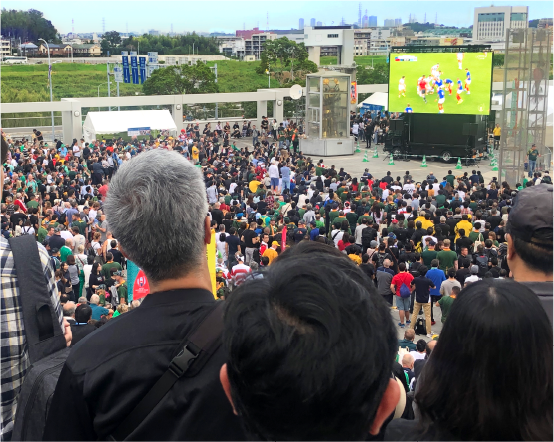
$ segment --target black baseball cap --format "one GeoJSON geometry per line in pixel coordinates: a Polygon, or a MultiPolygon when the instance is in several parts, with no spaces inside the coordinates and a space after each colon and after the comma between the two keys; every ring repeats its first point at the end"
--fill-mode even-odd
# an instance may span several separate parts
{"type": "Polygon", "coordinates": [[[540,244],[552,246],[553,214],[553,186],[546,184],[540,184],[526,188],[520,191],[517,196],[509,214],[506,231],[515,237],[526,242],[534,242],[533,238],[537,239],[537,234],[541,235],[540,244]],[[548,232],[546,237],[537,231],[542,230],[548,232]],[[545,240],[550,243],[545,244],[545,240]]]}

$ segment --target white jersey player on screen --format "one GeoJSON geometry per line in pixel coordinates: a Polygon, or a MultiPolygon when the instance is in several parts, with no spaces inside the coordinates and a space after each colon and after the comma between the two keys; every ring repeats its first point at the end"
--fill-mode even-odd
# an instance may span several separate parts
{"type": "Polygon", "coordinates": [[[431,76],[434,77],[438,77],[439,75],[439,64],[437,64],[431,67],[431,76]]]}
{"type": "Polygon", "coordinates": [[[457,58],[459,70],[462,70],[462,62],[464,57],[464,53],[457,53],[457,58]]]}
{"type": "Polygon", "coordinates": [[[434,89],[433,84],[434,86],[434,80],[432,76],[428,76],[426,79],[426,88],[427,94],[432,94],[434,93],[434,89]]]}
{"type": "Polygon", "coordinates": [[[402,96],[406,97],[405,96],[406,89],[405,80],[405,76],[402,76],[402,77],[399,81],[398,89],[399,93],[399,98],[402,96]]]}

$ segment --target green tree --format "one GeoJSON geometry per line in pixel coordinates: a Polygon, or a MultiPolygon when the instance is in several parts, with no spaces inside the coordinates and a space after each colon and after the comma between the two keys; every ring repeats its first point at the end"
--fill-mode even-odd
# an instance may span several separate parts
{"type": "Polygon", "coordinates": [[[212,93],[218,92],[217,82],[215,84],[215,75],[207,65],[198,61],[196,65],[170,66],[155,70],[150,78],[145,81],[143,85],[143,92],[147,95],[162,95],[185,94],[212,93]]]}
{"type": "Polygon", "coordinates": [[[115,31],[110,31],[103,34],[103,40],[107,41],[110,47],[114,47],[119,46],[122,42],[121,36],[120,36],[119,32],[115,31]]]}
{"type": "Polygon", "coordinates": [[[387,64],[383,63],[375,64],[373,69],[366,69],[366,66],[358,66],[357,69],[357,76],[356,76],[358,84],[388,84],[389,77],[389,73],[387,64]]]}
{"type": "Polygon", "coordinates": [[[267,40],[264,44],[264,49],[260,57],[261,62],[256,71],[258,74],[263,75],[268,71],[272,72],[281,85],[288,82],[295,80],[295,72],[304,79],[306,73],[317,72],[317,65],[307,59],[308,55],[307,51],[303,43],[299,44],[284,37],[274,40],[267,40]]]}
{"type": "Polygon", "coordinates": [[[8,10],[4,8],[1,14],[0,33],[5,37],[13,37],[17,39],[21,38],[22,41],[30,41],[38,44],[38,38],[42,38],[51,43],[61,43],[57,29],[52,25],[51,21],[47,20],[43,17],[43,13],[35,9],[31,9],[27,11],[17,10],[8,10]]]}

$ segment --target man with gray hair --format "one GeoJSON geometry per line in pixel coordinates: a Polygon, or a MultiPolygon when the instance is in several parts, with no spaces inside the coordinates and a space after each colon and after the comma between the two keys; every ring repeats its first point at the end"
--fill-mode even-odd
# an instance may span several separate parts
{"type": "MultiPolygon", "coordinates": [[[[176,151],[157,149],[142,153],[123,163],[110,182],[110,188],[104,207],[110,223],[110,229],[118,240],[123,254],[143,270],[148,280],[150,291],[140,306],[117,318],[93,333],[73,349],[61,373],[52,402],[44,434],[44,440],[104,440],[109,438],[143,440],[241,440],[245,437],[239,421],[219,384],[219,372],[227,357],[216,343],[207,354],[187,341],[216,306],[206,256],[206,246],[211,240],[210,221],[202,172],[176,151]],[[173,386],[154,404],[148,406],[146,415],[136,422],[136,417],[144,415],[134,409],[162,376],[171,378],[173,386]],[[195,376],[182,376],[188,367],[180,368],[182,354],[200,356],[190,367],[195,376]],[[132,336],[132,347],[126,339],[113,339],[114,336],[132,336]]],[[[199,339],[214,342],[201,334],[199,339]]]]}

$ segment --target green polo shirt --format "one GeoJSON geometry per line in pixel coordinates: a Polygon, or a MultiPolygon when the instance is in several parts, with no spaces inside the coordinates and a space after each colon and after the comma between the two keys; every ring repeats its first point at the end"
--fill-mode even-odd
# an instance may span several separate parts
{"type": "Polygon", "coordinates": [[[454,263],[457,258],[457,253],[451,250],[441,250],[441,251],[437,253],[437,258],[439,261],[439,268],[444,271],[445,271],[450,268],[454,267],[454,263]]]}
{"type": "Polygon", "coordinates": [[[66,262],[68,256],[73,254],[70,248],[64,245],[60,250],[60,258],[61,262],[66,262]]]}

